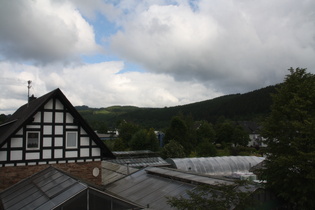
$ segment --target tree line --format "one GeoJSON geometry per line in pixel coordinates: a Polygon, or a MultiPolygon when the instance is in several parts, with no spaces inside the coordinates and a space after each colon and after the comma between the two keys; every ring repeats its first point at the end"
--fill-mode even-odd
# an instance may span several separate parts
{"type": "Polygon", "coordinates": [[[249,134],[238,124],[232,121],[221,118],[217,123],[213,124],[205,120],[199,121],[194,121],[192,116],[180,114],[173,117],[169,123],[169,126],[163,131],[164,135],[162,142],[159,141],[155,133],[153,128],[147,129],[137,124],[123,120],[118,124],[119,138],[115,140],[112,149],[116,151],[131,150],[150,150],[160,152],[164,158],[177,157],[201,157],[218,156],[218,150],[227,150],[229,155],[231,148],[246,147],[249,141],[249,134]]]}

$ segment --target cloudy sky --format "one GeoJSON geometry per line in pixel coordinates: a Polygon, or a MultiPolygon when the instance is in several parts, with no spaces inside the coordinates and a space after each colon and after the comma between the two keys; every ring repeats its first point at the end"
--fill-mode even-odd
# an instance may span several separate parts
{"type": "Polygon", "coordinates": [[[180,105],[210,99],[221,95],[246,92],[282,82],[290,67],[298,67],[307,68],[309,72],[315,73],[315,1],[308,0],[175,0],[34,0],[16,1],[0,0],[0,113],[10,114],[27,101],[27,80],[33,81],[30,93],[38,97],[59,87],[74,105],[87,105],[91,107],[107,107],[113,105],[133,105],[141,107],[160,107],[180,105]]]}

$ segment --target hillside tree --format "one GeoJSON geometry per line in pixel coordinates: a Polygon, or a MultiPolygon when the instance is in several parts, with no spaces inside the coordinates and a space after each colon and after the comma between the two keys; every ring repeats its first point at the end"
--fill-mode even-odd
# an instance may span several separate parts
{"type": "Polygon", "coordinates": [[[146,129],[141,129],[134,134],[131,139],[129,145],[130,143],[130,148],[133,150],[146,150],[157,151],[159,148],[159,144],[153,128],[152,128],[148,130],[146,129]]]}
{"type": "Polygon", "coordinates": [[[191,139],[188,137],[190,136],[188,127],[184,120],[179,116],[176,116],[172,118],[170,126],[166,131],[164,140],[165,144],[167,144],[171,141],[169,140],[174,140],[183,146],[185,151],[186,155],[189,155],[192,149],[191,139]]]}
{"type": "Polygon", "coordinates": [[[184,150],[184,148],[181,144],[174,140],[170,140],[169,143],[168,143],[162,148],[161,153],[162,157],[166,159],[167,158],[182,158],[186,157],[184,150]]]}

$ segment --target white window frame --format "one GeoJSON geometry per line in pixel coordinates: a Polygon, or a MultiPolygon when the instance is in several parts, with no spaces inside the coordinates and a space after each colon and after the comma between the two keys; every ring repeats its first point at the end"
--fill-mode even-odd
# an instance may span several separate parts
{"type": "Polygon", "coordinates": [[[26,140],[27,138],[26,145],[26,149],[29,150],[38,150],[40,147],[40,132],[38,131],[27,131],[26,134],[26,140]],[[38,137],[37,142],[38,140],[37,144],[37,147],[29,147],[29,135],[30,133],[34,133],[38,134],[38,137]]]}
{"type": "Polygon", "coordinates": [[[70,132],[66,132],[66,148],[68,149],[77,148],[78,146],[78,132],[74,131],[68,131],[70,132]],[[75,134],[75,145],[74,146],[72,145],[69,146],[68,143],[69,138],[68,140],[69,137],[68,134],[75,134]]]}

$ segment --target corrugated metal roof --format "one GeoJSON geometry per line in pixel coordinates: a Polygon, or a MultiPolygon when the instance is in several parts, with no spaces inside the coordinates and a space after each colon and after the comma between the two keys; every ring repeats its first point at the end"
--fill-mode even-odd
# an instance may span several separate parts
{"type": "Polygon", "coordinates": [[[156,209],[172,209],[167,203],[167,199],[165,196],[181,196],[187,197],[186,191],[194,189],[196,186],[192,184],[187,183],[160,176],[154,175],[148,173],[143,169],[142,169],[124,178],[110,184],[106,186],[107,190],[138,204],[145,206],[149,206],[149,208],[156,209]]]}
{"type": "Polygon", "coordinates": [[[218,157],[196,158],[170,158],[166,160],[169,163],[175,168],[185,171],[190,171],[210,175],[231,175],[232,173],[243,172],[248,172],[250,168],[256,165],[266,159],[262,157],[250,156],[225,156],[223,157],[218,157]]]}

